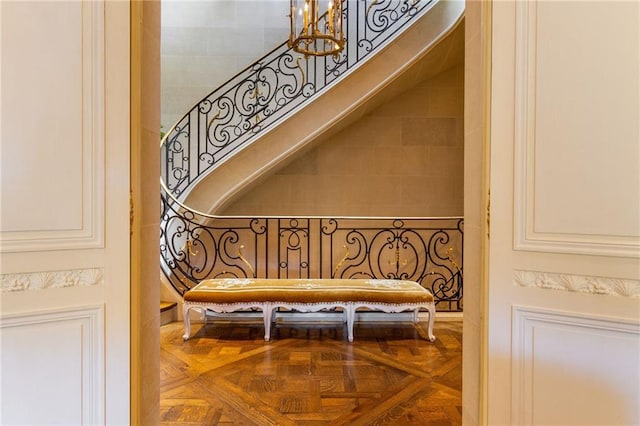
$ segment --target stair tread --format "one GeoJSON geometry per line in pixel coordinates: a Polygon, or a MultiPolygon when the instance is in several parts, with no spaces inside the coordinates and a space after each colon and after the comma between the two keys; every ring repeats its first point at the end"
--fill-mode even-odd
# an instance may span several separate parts
{"type": "Polygon", "coordinates": [[[173,308],[177,306],[177,302],[173,302],[161,301],[160,304],[160,312],[163,312],[173,308]]]}

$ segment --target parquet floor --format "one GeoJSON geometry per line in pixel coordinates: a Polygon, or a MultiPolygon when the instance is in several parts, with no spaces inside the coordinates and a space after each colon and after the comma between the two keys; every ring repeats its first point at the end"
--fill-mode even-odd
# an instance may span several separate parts
{"type": "Polygon", "coordinates": [[[461,424],[461,402],[462,322],[437,321],[434,330],[437,339],[433,344],[426,339],[425,324],[356,323],[354,344],[346,340],[346,328],[338,323],[306,324],[279,324],[272,331],[272,340],[264,343],[262,322],[198,324],[192,325],[192,338],[186,342],[182,340],[183,323],[172,323],[161,327],[161,425],[456,425],[461,424]]]}

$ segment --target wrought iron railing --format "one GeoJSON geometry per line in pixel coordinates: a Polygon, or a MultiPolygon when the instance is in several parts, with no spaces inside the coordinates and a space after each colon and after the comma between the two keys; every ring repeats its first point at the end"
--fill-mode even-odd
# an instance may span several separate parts
{"type": "Polygon", "coordinates": [[[161,254],[164,271],[175,290],[182,294],[204,279],[218,277],[301,278],[370,278],[405,279],[418,282],[434,294],[438,311],[462,311],[463,276],[462,269],[463,222],[461,218],[411,218],[301,217],[214,217],[179,208],[177,203],[167,203],[163,196],[163,212],[161,234],[161,254]]]}
{"type": "Polygon", "coordinates": [[[438,0],[344,0],[343,16],[346,44],[344,49],[338,56],[312,57],[307,58],[288,49],[285,42],[242,71],[205,97],[179,120],[167,133],[162,151],[162,172],[166,186],[174,196],[179,196],[203,175],[266,129],[272,126],[297,109],[315,95],[326,89],[352,69],[363,63],[376,50],[383,46],[395,35],[428,10],[438,0]]]}

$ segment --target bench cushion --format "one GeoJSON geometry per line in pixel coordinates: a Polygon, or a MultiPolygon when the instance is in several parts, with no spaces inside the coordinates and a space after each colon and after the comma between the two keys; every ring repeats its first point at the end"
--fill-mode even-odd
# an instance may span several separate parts
{"type": "Polygon", "coordinates": [[[349,302],[363,302],[397,304],[412,303],[432,303],[434,299],[432,293],[415,282],[402,280],[366,279],[245,279],[224,278],[226,279],[209,279],[203,281],[184,294],[184,302],[215,303],[223,304],[230,303],[267,302],[302,303],[349,302]]]}

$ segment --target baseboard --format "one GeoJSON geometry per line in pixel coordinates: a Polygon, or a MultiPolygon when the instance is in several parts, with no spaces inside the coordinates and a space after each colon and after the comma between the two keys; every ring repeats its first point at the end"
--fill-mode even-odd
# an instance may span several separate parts
{"type": "MultiPolygon", "coordinates": [[[[463,312],[436,312],[435,321],[463,321],[463,312]]],[[[428,317],[428,313],[420,313],[419,316],[421,320],[424,319],[426,320],[428,317]]]]}

